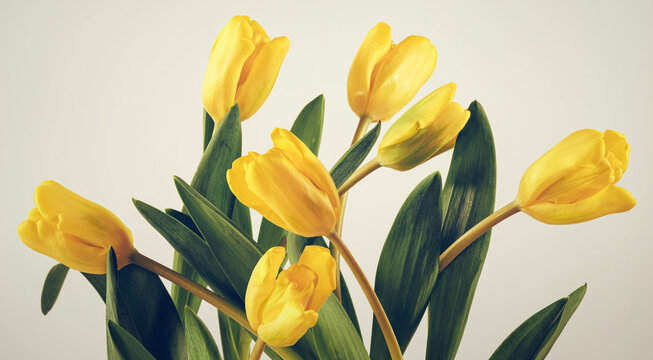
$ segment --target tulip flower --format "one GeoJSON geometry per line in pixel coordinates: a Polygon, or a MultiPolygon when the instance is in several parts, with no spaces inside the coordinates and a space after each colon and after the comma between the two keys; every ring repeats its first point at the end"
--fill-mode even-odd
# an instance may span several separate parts
{"type": "Polygon", "coordinates": [[[287,130],[275,128],[271,135],[274,147],[262,155],[252,152],[234,161],[232,168],[227,171],[227,181],[234,195],[245,205],[256,210],[273,223],[287,230],[306,237],[311,237],[329,234],[334,228],[339,211],[339,197],[333,181],[325,167],[302,141],[287,130]]]}
{"type": "Polygon", "coordinates": [[[349,72],[347,84],[348,96],[350,107],[359,118],[369,118],[372,122],[388,120],[409,102],[434,71],[437,55],[436,49],[427,38],[419,36],[409,36],[398,44],[393,44],[389,25],[382,22],[371,29],[363,41],[354,59],[349,72]]]}
{"type": "Polygon", "coordinates": [[[615,185],[620,179],[628,166],[630,147],[624,135],[608,129],[603,133],[591,128],[574,132],[552,148],[528,168],[521,180],[516,201],[523,212],[540,221],[550,224],[572,224],[586,221],[608,214],[629,211],[637,202],[627,190],[615,185]]]}
{"type": "Polygon", "coordinates": [[[262,27],[255,21],[246,16],[234,16],[219,34],[212,48],[204,80],[202,92],[202,99],[205,109],[216,122],[220,122],[230,107],[237,103],[240,109],[241,120],[245,120],[252,116],[262,105],[270,93],[275,82],[282,63],[289,48],[289,40],[285,37],[278,37],[272,40],[267,35],[262,27]]]}
{"type": "Polygon", "coordinates": [[[100,274],[106,273],[106,265],[107,253],[110,246],[114,249],[117,259],[118,269],[128,264],[130,255],[134,252],[132,233],[115,215],[105,208],[72,192],[56,182],[49,180],[44,182],[36,188],[34,198],[36,207],[28,213],[28,219],[19,225],[18,231],[21,241],[34,250],[51,257],[65,265],[73,269],[87,273],[100,274]]]}
{"type": "Polygon", "coordinates": [[[408,170],[426,161],[436,155],[453,148],[457,135],[465,125],[470,116],[470,112],[462,108],[459,104],[452,101],[455,94],[456,86],[453,82],[439,88],[418,102],[402,115],[389,129],[380,143],[378,151],[378,160],[380,165],[402,171],[408,170]]]}
{"type": "Polygon", "coordinates": [[[287,269],[277,273],[284,260],[286,250],[282,247],[273,247],[263,255],[253,270],[246,290],[245,305],[247,318],[252,328],[257,332],[259,337],[269,345],[281,347],[292,346],[304,335],[307,330],[315,325],[318,319],[318,311],[329,295],[335,288],[335,262],[328,249],[320,246],[306,246],[298,262],[287,269]]]}

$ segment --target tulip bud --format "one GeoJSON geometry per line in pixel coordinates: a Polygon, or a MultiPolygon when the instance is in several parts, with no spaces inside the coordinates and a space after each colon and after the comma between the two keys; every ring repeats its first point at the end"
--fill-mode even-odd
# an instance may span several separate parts
{"type": "Polygon", "coordinates": [[[280,37],[270,40],[262,27],[255,21],[246,16],[234,16],[219,34],[212,48],[204,80],[202,92],[202,99],[204,107],[216,123],[220,122],[230,107],[237,103],[241,113],[241,120],[245,120],[252,116],[262,105],[269,95],[276,80],[281,65],[289,47],[289,40],[285,37],[280,37]]]}
{"type": "Polygon", "coordinates": [[[249,323],[263,341],[272,346],[284,347],[293,345],[304,335],[307,330],[316,324],[318,317],[317,312],[330,294],[336,288],[335,269],[335,262],[328,249],[320,246],[306,246],[298,262],[287,269],[277,273],[284,260],[286,250],[282,247],[273,247],[264,254],[254,268],[247,287],[245,301],[246,312],[249,323]]]}
{"type": "Polygon", "coordinates": [[[36,207],[28,213],[28,219],[19,225],[18,231],[21,241],[34,250],[51,257],[65,265],[78,271],[95,274],[101,274],[106,273],[106,265],[107,253],[110,246],[114,249],[117,259],[118,269],[128,264],[130,254],[134,251],[132,233],[115,215],[105,208],[74,193],[56,182],[49,180],[44,182],[36,188],[34,198],[36,207]]]}
{"type": "Polygon", "coordinates": [[[425,97],[409,109],[390,127],[379,145],[378,158],[380,165],[402,171],[408,170],[428,160],[434,156],[450,149],[454,146],[456,137],[465,125],[470,116],[470,112],[462,108],[458,103],[452,102],[455,94],[456,86],[453,82],[441,87],[425,97]]]}
{"type": "Polygon", "coordinates": [[[629,211],[637,202],[627,190],[614,185],[622,176],[628,165],[630,147],[624,135],[608,129],[603,133],[591,128],[574,132],[552,148],[527,169],[521,180],[516,201],[523,212],[540,221],[550,224],[572,224],[586,221],[608,214],[629,211]]]}
{"type": "Polygon", "coordinates": [[[274,147],[262,155],[251,152],[247,155],[235,160],[227,173],[227,181],[234,195],[245,205],[257,211],[274,224],[294,233],[307,237],[326,235],[332,232],[338,218],[340,202],[335,185],[327,170],[305,144],[289,131],[275,127],[271,135],[274,147]]]}
{"type": "Polygon", "coordinates": [[[371,29],[363,41],[352,63],[348,77],[347,88],[350,107],[359,118],[368,117],[373,121],[385,121],[389,119],[409,102],[434,71],[437,55],[436,49],[427,38],[419,36],[409,36],[397,45],[392,44],[390,26],[382,22],[371,29]]]}

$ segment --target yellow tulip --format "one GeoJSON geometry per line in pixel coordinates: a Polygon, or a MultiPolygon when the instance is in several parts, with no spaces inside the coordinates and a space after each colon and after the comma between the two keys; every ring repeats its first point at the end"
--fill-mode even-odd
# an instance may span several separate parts
{"type": "Polygon", "coordinates": [[[318,319],[317,312],[335,288],[335,262],[328,249],[320,246],[306,246],[298,262],[287,269],[277,273],[284,260],[286,250],[282,247],[273,247],[264,254],[254,268],[247,287],[245,300],[246,314],[251,327],[257,332],[259,337],[269,345],[281,347],[292,346],[304,335],[307,330],[315,325],[318,319]]]}
{"type": "Polygon", "coordinates": [[[369,117],[373,121],[385,121],[389,119],[406,105],[429,78],[435,69],[437,54],[436,49],[427,38],[419,36],[409,36],[396,45],[392,43],[390,26],[382,22],[371,29],[363,41],[354,59],[349,72],[347,85],[349,105],[359,118],[369,117]]]}
{"type": "Polygon", "coordinates": [[[116,253],[118,269],[129,263],[129,256],[134,251],[132,233],[115,215],[105,208],[74,193],[56,182],[49,180],[44,182],[36,188],[34,198],[36,207],[28,213],[28,219],[19,225],[18,231],[21,241],[34,250],[50,257],[73,269],[87,273],[98,274],[106,273],[106,262],[108,249],[111,245],[116,253]]]}
{"type": "Polygon", "coordinates": [[[591,128],[574,132],[552,148],[528,168],[521,180],[516,201],[522,211],[534,218],[547,224],[572,224],[586,221],[609,214],[627,211],[635,206],[636,201],[628,191],[613,184],[620,180],[628,165],[630,147],[624,135],[608,129],[603,133],[591,128]]]}
{"type": "Polygon", "coordinates": [[[378,160],[380,165],[402,171],[408,170],[447,150],[453,148],[457,135],[465,125],[470,116],[470,112],[462,108],[459,104],[452,101],[457,87],[454,83],[449,83],[432,92],[409,109],[390,127],[381,142],[378,151],[378,160]]]}
{"type": "Polygon", "coordinates": [[[333,181],[325,167],[302,141],[287,130],[275,128],[271,135],[274,147],[262,155],[252,152],[234,161],[232,168],[227,171],[227,181],[234,195],[245,205],[256,210],[273,223],[287,230],[306,237],[325,235],[331,233],[338,217],[340,201],[333,181]]]}
{"type": "Polygon", "coordinates": [[[238,103],[242,121],[252,116],[264,103],[271,91],[289,47],[289,40],[285,37],[278,37],[272,40],[267,35],[262,27],[255,21],[246,16],[234,16],[219,34],[212,48],[204,80],[202,92],[202,99],[204,107],[216,123],[220,122],[230,107],[238,103]]]}

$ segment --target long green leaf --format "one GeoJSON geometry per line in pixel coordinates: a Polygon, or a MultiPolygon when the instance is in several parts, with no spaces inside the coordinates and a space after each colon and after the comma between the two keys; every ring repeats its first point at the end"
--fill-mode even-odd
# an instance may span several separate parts
{"type": "Polygon", "coordinates": [[[105,298],[106,296],[106,276],[101,274],[95,274],[81,273],[88,281],[96,291],[101,298],[103,302],[106,302],[105,298]]]}
{"type": "MultiPolygon", "coordinates": [[[[235,159],[241,155],[242,139],[239,108],[235,104],[227,113],[213,133],[212,137],[206,146],[191,183],[194,188],[223,212],[229,216],[233,213],[235,199],[228,186],[225,174],[235,159]]],[[[183,316],[187,304],[195,311],[198,310],[200,302],[198,298],[173,284],[172,293],[179,315],[183,316]]],[[[184,262],[180,255],[175,254],[173,269],[200,283],[200,278],[193,268],[184,262]]],[[[205,118],[205,142],[207,139],[210,125],[206,113],[205,118]]]]}
{"type": "Polygon", "coordinates": [[[218,261],[209,248],[205,241],[191,229],[195,226],[189,216],[179,212],[168,210],[173,216],[169,215],[139,200],[134,200],[134,205],[141,214],[172,246],[201,276],[215,292],[234,305],[242,308],[244,303],[233,288],[223,268],[219,266],[218,261]]]}
{"type": "Polygon", "coordinates": [[[197,315],[188,306],[185,310],[185,319],[184,324],[186,339],[188,344],[189,360],[202,360],[215,359],[220,360],[222,359],[216,343],[207,327],[197,315]]]}
{"type": "Polygon", "coordinates": [[[223,313],[218,311],[218,321],[223,352],[225,360],[240,360],[240,354],[238,345],[239,339],[239,325],[234,321],[223,313]]]}
{"type": "Polygon", "coordinates": [[[525,360],[529,359],[538,360],[544,359],[547,355],[555,342],[584,297],[586,290],[586,284],[577,289],[568,296],[557,301],[544,308],[532,316],[523,323],[506,338],[492,356],[489,360],[525,360]]]}
{"type": "Polygon", "coordinates": [[[44,316],[52,309],[59,295],[64,282],[70,268],[62,264],[55,264],[48,273],[45,279],[41,295],[41,310],[44,316]]]}
{"type": "MultiPolygon", "coordinates": [[[[297,117],[291,128],[291,132],[295,135],[316,155],[318,154],[320,145],[323,126],[325,101],[323,95],[319,95],[305,106],[297,117]]],[[[286,231],[263,218],[261,222],[258,239],[259,245],[263,252],[273,247],[279,245],[286,235],[286,231]]]]}
{"type": "MultiPolygon", "coordinates": [[[[445,249],[467,230],[493,212],[494,205],[496,181],[496,165],[494,145],[490,127],[485,113],[479,102],[473,102],[469,107],[471,114],[467,124],[458,136],[445,186],[442,193],[442,208],[445,212],[440,241],[441,250],[445,249]]],[[[489,231],[464,251],[446,268],[439,275],[429,304],[428,334],[426,359],[449,360],[454,358],[461,341],[476,287],[489,246],[490,233],[489,231]]]]}
{"type": "MultiPolygon", "coordinates": [[[[375,127],[347,150],[331,169],[330,174],[337,188],[341,186],[362,163],[371,150],[379,136],[381,128],[380,121],[375,127]]],[[[311,240],[293,233],[288,233],[287,238],[287,243],[288,257],[292,263],[296,263],[304,248],[311,240]]],[[[314,237],[312,241],[318,241],[314,237]]]]}
{"type": "Polygon", "coordinates": [[[320,360],[337,359],[342,359],[355,360],[359,359],[366,360],[370,359],[360,336],[356,329],[348,318],[349,317],[336,297],[332,293],[319,311],[319,316],[317,324],[313,329],[313,333],[319,354],[320,360]]]}
{"type": "MultiPolygon", "coordinates": [[[[425,178],[413,191],[404,202],[394,222],[383,247],[380,257],[375,278],[375,291],[391,323],[401,350],[405,351],[426,310],[438,274],[439,241],[442,219],[439,201],[442,184],[440,173],[436,172],[425,178]]],[[[374,359],[391,359],[390,354],[381,330],[375,319],[373,325],[370,357],[374,359]]]]}
{"type": "Polygon", "coordinates": [[[255,243],[241,232],[228,217],[194,189],[180,178],[175,177],[175,183],[180,196],[191,217],[203,236],[214,255],[218,259],[218,263],[224,270],[232,285],[244,302],[245,292],[251,272],[261,255],[255,243]]]}
{"type": "Polygon", "coordinates": [[[111,320],[108,320],[107,325],[107,332],[109,339],[116,349],[121,358],[127,360],[156,360],[141,343],[126,330],[121,327],[111,320]]]}
{"type": "MultiPolygon", "coordinates": [[[[184,333],[179,316],[169,295],[159,277],[147,270],[135,265],[127,265],[117,272],[115,253],[110,248],[107,264],[107,280],[106,313],[107,319],[115,322],[129,332],[135,338],[152,354],[159,360],[174,360],[187,359],[187,350],[184,333]]],[[[110,346],[109,353],[113,351],[110,346]]]]}

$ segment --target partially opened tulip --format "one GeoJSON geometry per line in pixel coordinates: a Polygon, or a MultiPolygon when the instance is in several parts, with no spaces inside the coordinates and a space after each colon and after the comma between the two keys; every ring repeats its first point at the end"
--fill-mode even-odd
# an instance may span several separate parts
{"type": "Polygon", "coordinates": [[[630,147],[624,135],[608,129],[603,133],[591,128],[574,132],[552,148],[528,168],[521,180],[516,201],[523,212],[540,221],[551,224],[572,224],[586,221],[609,214],[627,211],[635,206],[636,201],[627,190],[614,185],[620,180],[628,165],[630,147]]]}
{"type": "Polygon", "coordinates": [[[409,102],[416,94],[421,87],[431,76],[435,68],[437,56],[436,49],[427,38],[419,36],[409,36],[396,45],[392,42],[390,26],[382,22],[371,29],[363,41],[354,59],[349,72],[347,84],[348,98],[350,107],[359,118],[369,118],[372,122],[388,120],[409,102]]]}
{"type": "Polygon", "coordinates": [[[49,180],[44,182],[36,188],[34,198],[36,207],[28,213],[28,219],[19,225],[18,231],[21,241],[34,250],[50,257],[75,270],[95,274],[102,274],[106,272],[107,251],[111,245],[116,253],[118,269],[130,263],[129,257],[134,251],[132,233],[115,215],[105,208],[72,192],[56,182],[49,180]]]}
{"type": "Polygon", "coordinates": [[[306,246],[297,264],[292,265],[288,269],[278,272],[284,261],[285,251],[284,247],[273,247],[263,255],[253,270],[246,291],[245,304],[247,318],[252,328],[257,332],[259,337],[269,345],[281,347],[292,346],[305,334],[307,330],[315,325],[318,319],[318,311],[327,298],[335,288],[335,262],[328,249],[320,246],[306,246]]]}
{"type": "Polygon", "coordinates": [[[339,197],[333,181],[325,167],[304,143],[288,130],[275,128],[271,135],[274,147],[262,155],[252,152],[236,160],[227,172],[227,181],[234,195],[245,205],[257,211],[274,224],[287,230],[306,237],[326,235],[333,231],[339,212],[339,197]]]}
{"type": "Polygon", "coordinates": [[[457,136],[469,119],[470,113],[453,100],[456,89],[455,83],[450,83],[439,88],[415,104],[407,111],[390,127],[379,145],[378,154],[378,160],[380,165],[402,171],[408,170],[428,160],[434,156],[453,148],[457,136]]]}
{"type": "Polygon", "coordinates": [[[285,37],[280,37],[270,40],[263,28],[255,21],[246,16],[234,16],[219,34],[212,48],[204,80],[202,92],[202,99],[204,107],[216,123],[220,122],[230,107],[237,103],[241,113],[241,120],[245,120],[252,116],[264,103],[271,91],[289,47],[289,40],[285,37]]]}

